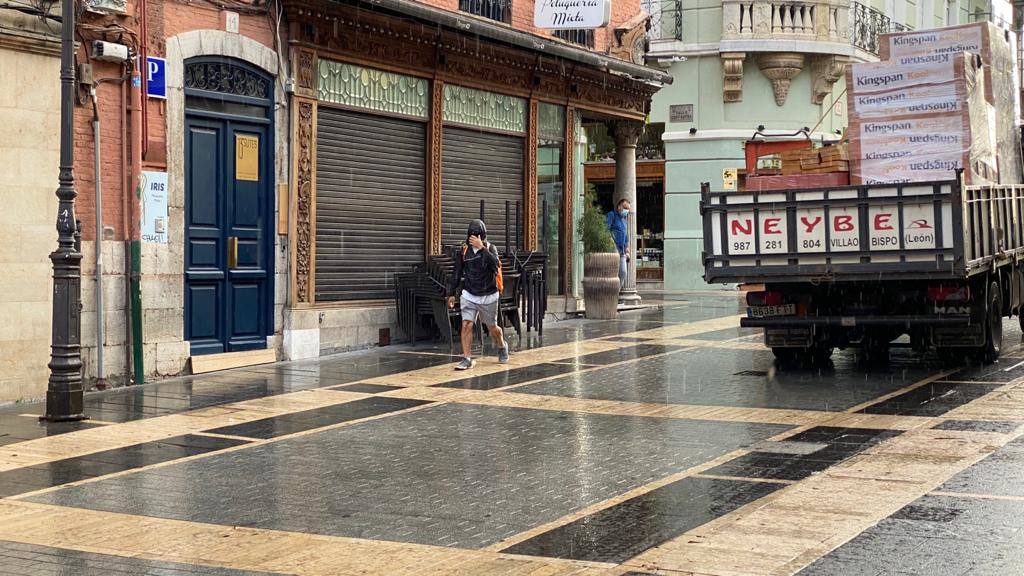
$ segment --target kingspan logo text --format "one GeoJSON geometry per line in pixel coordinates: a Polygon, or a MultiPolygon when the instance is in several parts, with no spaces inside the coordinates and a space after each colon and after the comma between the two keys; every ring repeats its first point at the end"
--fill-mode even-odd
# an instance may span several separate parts
{"type": "Polygon", "coordinates": [[[863,127],[863,132],[870,134],[886,134],[901,131],[910,130],[912,127],[910,123],[906,122],[900,123],[874,124],[868,124],[863,127]]]}
{"type": "Polygon", "coordinates": [[[872,86],[883,86],[902,81],[905,77],[903,73],[895,73],[878,76],[857,77],[857,87],[872,86]]]}
{"type": "Polygon", "coordinates": [[[934,34],[926,34],[928,35],[906,36],[898,37],[894,39],[894,45],[902,47],[913,46],[917,46],[922,44],[936,42],[939,38],[934,34]]]}

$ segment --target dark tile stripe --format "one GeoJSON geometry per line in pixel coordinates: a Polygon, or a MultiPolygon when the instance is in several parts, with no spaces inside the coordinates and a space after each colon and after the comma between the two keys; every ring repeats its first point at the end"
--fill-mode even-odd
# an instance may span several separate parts
{"type": "Polygon", "coordinates": [[[963,384],[944,382],[933,382],[860,410],[859,413],[890,415],[929,416],[941,416],[952,410],[979,398],[1002,386],[998,383],[988,384],[969,383],[963,384]]]}
{"type": "Polygon", "coordinates": [[[934,426],[934,429],[941,430],[989,432],[1006,434],[1014,432],[1024,423],[1015,421],[984,421],[962,420],[948,420],[934,426]]]}
{"type": "Polygon", "coordinates": [[[143,443],[38,465],[0,472],[0,497],[7,497],[79,481],[98,477],[224,449],[248,443],[243,440],[209,437],[190,434],[152,442],[143,443]]]}
{"type": "Polygon", "coordinates": [[[798,443],[823,444],[823,448],[804,454],[790,454],[757,451],[741,456],[708,470],[709,475],[780,480],[799,481],[824,470],[849,458],[882,441],[900,435],[900,431],[826,427],[816,427],[787,439],[788,444],[798,443]]]}
{"type": "Polygon", "coordinates": [[[569,364],[545,363],[521,368],[514,368],[506,371],[471,377],[434,385],[436,387],[481,390],[491,390],[529,382],[550,377],[572,373],[584,368],[577,364],[569,364]]]}
{"type": "Polygon", "coordinates": [[[345,422],[381,415],[431,403],[426,401],[379,397],[372,397],[351,402],[323,407],[224,427],[208,431],[212,433],[261,439],[268,439],[290,434],[311,430],[345,422]]]}
{"type": "Polygon", "coordinates": [[[350,384],[328,388],[331,390],[360,393],[377,394],[401,389],[401,387],[375,384],[359,383],[355,384],[350,384]]]}
{"type": "Polygon", "coordinates": [[[5,541],[0,541],[0,574],[9,574],[47,576],[64,576],[68,575],[83,576],[136,575],[193,576],[272,576],[271,573],[246,571],[225,568],[111,555],[5,541]]]}
{"type": "Polygon", "coordinates": [[[763,497],[781,488],[782,484],[688,477],[645,494],[600,511],[505,549],[506,553],[601,562],[620,563],[647,550],[763,497]]]}
{"type": "Polygon", "coordinates": [[[618,349],[594,353],[581,356],[572,360],[580,364],[597,365],[607,365],[671,352],[684,349],[684,347],[678,346],[671,346],[652,344],[641,344],[636,346],[623,347],[618,349]]]}

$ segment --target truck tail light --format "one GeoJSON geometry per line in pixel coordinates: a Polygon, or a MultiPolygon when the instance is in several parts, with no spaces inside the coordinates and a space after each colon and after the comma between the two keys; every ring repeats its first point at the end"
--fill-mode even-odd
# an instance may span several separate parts
{"type": "Polygon", "coordinates": [[[971,296],[969,287],[965,285],[957,286],[930,286],[928,289],[928,299],[934,302],[964,302],[969,301],[971,296]]]}
{"type": "Polygon", "coordinates": [[[780,292],[760,291],[762,292],[749,292],[746,297],[748,306],[767,306],[782,305],[784,302],[783,294],[780,292]]]}

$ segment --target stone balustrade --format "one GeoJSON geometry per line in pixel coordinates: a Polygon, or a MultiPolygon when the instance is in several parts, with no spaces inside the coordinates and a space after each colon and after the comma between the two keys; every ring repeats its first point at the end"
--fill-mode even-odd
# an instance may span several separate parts
{"type": "Polygon", "coordinates": [[[840,43],[849,47],[849,19],[850,3],[846,1],[825,1],[797,2],[782,0],[773,1],[725,0],[723,4],[723,41],[736,40],[786,40],[821,43],[840,43]]]}

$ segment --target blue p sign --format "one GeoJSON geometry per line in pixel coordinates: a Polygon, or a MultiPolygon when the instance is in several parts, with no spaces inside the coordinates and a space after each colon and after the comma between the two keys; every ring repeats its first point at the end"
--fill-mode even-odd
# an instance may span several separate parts
{"type": "Polygon", "coordinates": [[[150,98],[166,99],[166,62],[164,58],[147,57],[147,93],[150,98]]]}

